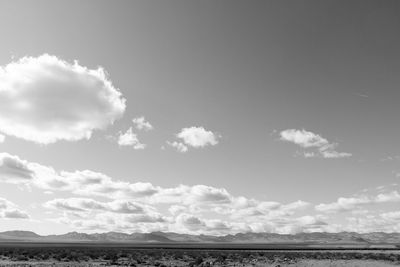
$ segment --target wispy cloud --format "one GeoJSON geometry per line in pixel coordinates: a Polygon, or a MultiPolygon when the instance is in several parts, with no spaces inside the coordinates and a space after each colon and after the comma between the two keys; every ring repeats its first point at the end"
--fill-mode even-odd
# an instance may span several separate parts
{"type": "Polygon", "coordinates": [[[354,95],[365,98],[369,98],[369,95],[364,93],[354,93],[354,95]]]}
{"type": "Polygon", "coordinates": [[[388,156],[380,159],[380,161],[384,162],[389,161],[399,161],[400,159],[400,155],[395,155],[393,156],[388,156]]]}
{"type": "Polygon", "coordinates": [[[337,143],[331,143],[326,139],[319,135],[309,131],[303,130],[292,129],[288,129],[280,132],[280,140],[293,143],[305,149],[308,149],[307,151],[303,152],[303,156],[308,158],[312,157],[333,158],[340,158],[349,157],[353,155],[351,153],[343,152],[336,152],[337,143]],[[316,149],[316,151],[308,151],[310,149],[316,149]]]}
{"type": "Polygon", "coordinates": [[[188,147],[186,145],[181,142],[173,141],[174,142],[167,141],[166,143],[172,147],[173,147],[179,152],[184,153],[188,151],[188,147]]]}
{"type": "Polygon", "coordinates": [[[327,204],[320,204],[315,207],[316,210],[322,212],[333,213],[349,211],[353,211],[359,209],[364,206],[370,204],[388,203],[395,202],[400,202],[400,195],[398,191],[390,191],[392,192],[380,193],[375,196],[368,196],[364,195],[346,198],[345,197],[337,198],[339,199],[335,202],[327,204]]]}

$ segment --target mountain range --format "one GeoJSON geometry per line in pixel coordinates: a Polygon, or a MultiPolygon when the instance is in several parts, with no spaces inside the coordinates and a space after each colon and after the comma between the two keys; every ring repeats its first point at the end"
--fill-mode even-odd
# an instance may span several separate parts
{"type": "Polygon", "coordinates": [[[15,242],[19,241],[32,242],[104,242],[127,243],[148,243],[152,242],[165,243],[259,243],[298,243],[343,244],[400,244],[400,233],[388,233],[380,232],[364,233],[346,232],[332,233],[321,232],[288,234],[264,233],[240,233],[233,235],[216,236],[210,235],[199,235],[181,234],[170,232],[132,233],[130,234],[117,232],[97,233],[90,234],[84,233],[74,232],[58,235],[39,235],[30,231],[6,231],[0,233],[0,242],[15,242]]]}

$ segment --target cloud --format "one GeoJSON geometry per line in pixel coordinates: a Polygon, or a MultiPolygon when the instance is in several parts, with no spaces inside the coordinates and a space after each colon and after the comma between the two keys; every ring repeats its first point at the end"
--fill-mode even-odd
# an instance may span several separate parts
{"type": "Polygon", "coordinates": [[[76,212],[81,212],[91,210],[106,210],[106,205],[95,200],[86,198],[70,198],[68,199],[55,199],[47,202],[43,205],[47,208],[50,208],[58,210],[64,210],[76,212]]]}
{"type": "Polygon", "coordinates": [[[175,141],[171,142],[167,141],[167,144],[171,146],[172,147],[173,147],[179,152],[184,153],[188,151],[188,147],[184,144],[180,142],[175,141]]]}
{"type": "Polygon", "coordinates": [[[176,219],[178,225],[187,229],[191,231],[196,231],[201,229],[207,225],[201,220],[195,216],[188,214],[182,213],[184,214],[179,214],[176,219]]]}
{"type": "Polygon", "coordinates": [[[147,210],[151,209],[142,204],[133,202],[134,201],[117,200],[110,202],[103,202],[97,201],[93,199],[87,198],[69,198],[67,199],[55,199],[47,202],[43,205],[47,208],[51,208],[57,210],[63,210],[75,212],[106,211],[115,213],[128,214],[144,214],[147,210]]]}
{"type": "Polygon", "coordinates": [[[188,205],[207,205],[224,204],[232,203],[233,198],[226,189],[222,188],[217,188],[209,186],[203,185],[198,185],[190,186],[184,185],[180,185],[172,188],[161,188],[153,195],[149,199],[150,202],[155,203],[183,204],[188,205]]]}
{"type": "Polygon", "coordinates": [[[335,202],[330,203],[326,204],[320,204],[314,207],[316,210],[321,212],[332,213],[351,211],[359,210],[363,206],[370,204],[390,203],[393,202],[400,202],[400,195],[398,191],[393,191],[391,192],[381,193],[375,196],[365,196],[365,195],[347,198],[341,197],[335,202]]]}
{"type": "Polygon", "coordinates": [[[277,219],[268,219],[256,220],[243,217],[241,221],[226,221],[219,219],[207,219],[186,213],[180,213],[175,219],[175,223],[170,226],[170,229],[175,232],[181,233],[202,234],[208,234],[219,235],[231,233],[240,233],[249,232],[260,233],[271,232],[285,234],[293,234],[301,232],[313,232],[315,231],[320,232],[330,230],[331,228],[326,222],[322,220],[321,216],[312,216],[308,215],[292,218],[284,217],[277,219]]]}
{"type": "Polygon", "coordinates": [[[172,215],[176,215],[184,212],[188,209],[187,208],[186,206],[178,205],[171,205],[168,209],[168,210],[172,215]]]}
{"type": "Polygon", "coordinates": [[[217,144],[218,144],[218,139],[221,137],[210,131],[205,130],[203,127],[192,127],[188,128],[183,128],[180,133],[176,134],[178,138],[182,139],[185,144],[195,148],[204,147],[209,145],[213,146],[217,144]]]}
{"type": "MultiPolygon", "coordinates": [[[[351,157],[352,155],[351,153],[343,152],[339,152],[332,150],[324,150],[320,152],[323,158],[342,158],[351,157]]],[[[334,148],[336,145],[335,146],[331,148],[334,149],[334,148]]]]}
{"type": "Polygon", "coordinates": [[[132,231],[149,232],[147,231],[166,229],[167,218],[158,212],[152,207],[143,203],[125,200],[117,200],[106,202],[99,201],[89,198],[67,198],[65,199],[54,199],[45,203],[43,207],[51,209],[56,213],[62,214],[60,218],[54,220],[60,223],[71,225],[79,229],[87,230],[128,231],[132,231]]]}
{"type": "Polygon", "coordinates": [[[245,225],[237,223],[232,223],[228,222],[218,219],[207,219],[196,216],[191,214],[185,213],[181,213],[175,218],[175,222],[170,227],[172,231],[179,233],[204,234],[211,234],[220,235],[235,232],[248,232],[249,228],[245,227],[245,225]]]}
{"type": "MultiPolygon", "coordinates": [[[[98,231],[136,231],[145,232],[162,230],[201,234],[222,234],[253,231],[294,232],[300,229],[322,229],[320,225],[316,223],[304,222],[298,218],[298,213],[306,210],[310,204],[301,200],[288,203],[282,203],[271,201],[261,201],[240,196],[234,196],[224,188],[219,188],[207,185],[179,185],[174,187],[166,188],[148,183],[123,181],[114,179],[104,174],[88,170],[68,172],[55,170],[51,167],[27,161],[5,153],[0,153],[0,182],[23,184],[46,191],[70,193],[78,197],[58,198],[45,202],[44,206],[62,215],[56,220],[61,223],[65,223],[78,229],[98,231]],[[104,198],[108,201],[98,201],[97,197],[104,198]]],[[[385,201],[385,196],[380,196],[378,201],[385,201]]]]}
{"type": "Polygon", "coordinates": [[[190,127],[188,128],[184,128],[175,136],[182,141],[175,141],[171,142],[167,141],[167,144],[175,148],[180,152],[187,152],[189,147],[198,148],[202,148],[208,146],[214,146],[218,144],[221,137],[221,135],[216,134],[211,131],[207,130],[202,127],[190,127]]]}
{"type": "Polygon", "coordinates": [[[0,198],[0,218],[17,219],[27,219],[30,217],[29,216],[26,212],[19,210],[15,204],[3,198],[0,198]]]}
{"type": "Polygon", "coordinates": [[[388,156],[384,158],[382,158],[379,160],[384,162],[387,161],[396,161],[400,160],[400,155],[395,155],[393,156],[388,156]]]}
{"type": "Polygon", "coordinates": [[[360,217],[347,217],[348,224],[341,227],[343,230],[351,232],[366,233],[377,232],[396,233],[400,232],[400,214],[398,211],[385,212],[378,214],[371,215],[367,215],[360,217]]]}
{"type": "MultiPolygon", "coordinates": [[[[287,204],[282,204],[275,202],[263,202],[243,197],[236,197],[230,194],[226,189],[203,185],[192,185],[194,186],[181,185],[169,188],[165,188],[147,183],[138,182],[134,183],[116,180],[104,174],[88,170],[71,172],[65,171],[57,171],[50,167],[26,161],[5,153],[0,154],[0,175],[2,182],[13,183],[21,183],[37,187],[46,191],[65,191],[70,192],[76,195],[87,196],[96,196],[116,200],[122,200],[145,203],[153,205],[162,205],[167,204],[184,206],[187,211],[194,212],[212,211],[222,214],[234,215],[235,214],[255,214],[272,216],[291,215],[296,211],[307,207],[308,203],[302,201],[298,201],[287,204]]],[[[58,200],[57,204],[59,208],[69,209],[72,211],[81,211],[90,205],[96,205],[98,209],[106,210],[111,212],[116,210],[116,208],[112,209],[100,203],[79,198],[71,200],[58,200]]],[[[116,205],[121,202],[112,203],[116,205]]]]}
{"type": "Polygon", "coordinates": [[[303,156],[307,158],[313,157],[334,158],[343,158],[352,156],[352,153],[342,152],[338,152],[335,150],[338,145],[337,143],[331,143],[326,139],[315,133],[304,130],[288,129],[280,132],[280,140],[293,143],[301,147],[307,149],[314,148],[318,151],[304,151],[303,156]]]}
{"type": "Polygon", "coordinates": [[[314,147],[321,147],[329,145],[329,142],[325,139],[321,137],[321,136],[305,130],[288,129],[280,132],[281,140],[282,140],[294,143],[301,146],[305,148],[314,147]]]}
{"type": "MultiPolygon", "coordinates": [[[[119,146],[130,146],[134,148],[132,149],[138,150],[143,149],[147,146],[146,145],[140,142],[136,133],[133,132],[133,128],[131,127],[124,133],[120,132],[118,137],[117,138],[117,142],[119,146]]],[[[142,116],[143,117],[138,117],[133,119],[132,121],[136,129],[148,131],[153,129],[153,126],[142,116]]],[[[112,140],[115,137],[111,137],[112,140]]]]}
{"type": "Polygon", "coordinates": [[[207,202],[216,203],[230,203],[232,200],[232,196],[228,193],[226,189],[222,188],[215,188],[210,186],[202,185],[196,185],[192,187],[191,187],[189,196],[188,198],[190,202],[195,203],[199,203],[197,202],[203,203],[207,202]]]}
{"type": "MultiPolygon", "coordinates": [[[[310,203],[300,200],[284,203],[273,201],[264,201],[231,194],[228,190],[207,185],[182,185],[166,188],[148,183],[117,180],[101,173],[87,170],[69,172],[56,170],[51,167],[27,161],[6,153],[0,153],[0,182],[20,184],[29,187],[57,193],[72,194],[70,198],[58,198],[45,202],[44,207],[52,209],[51,213],[59,216],[55,221],[86,231],[113,231],[136,232],[167,231],[200,234],[234,234],[240,232],[266,232],[286,234],[303,232],[372,231],[384,231],[399,230],[400,213],[396,211],[374,214],[386,205],[400,202],[400,192],[384,187],[377,187],[375,194],[365,192],[361,195],[338,198],[336,202],[316,205],[313,210],[310,203]],[[325,220],[333,214],[346,211],[361,218],[342,216],[342,220],[349,219],[349,223],[330,224],[325,220]],[[366,209],[369,205],[376,205],[376,209],[366,209]],[[328,214],[316,214],[315,212],[328,214]]],[[[0,218],[28,218],[27,214],[10,202],[0,198],[0,218]]]]}
{"type": "Polygon", "coordinates": [[[125,110],[125,100],[119,90],[114,87],[102,68],[92,69],[79,65],[76,61],[72,64],[53,56],[45,54],[38,57],[25,57],[0,68],[0,132],[8,135],[42,144],[49,144],[62,140],[73,141],[90,138],[94,130],[104,129],[122,116],[125,110]]]}
{"type": "Polygon", "coordinates": [[[50,167],[26,161],[19,158],[20,157],[10,155],[6,153],[0,153],[0,181],[8,183],[31,185],[47,191],[69,191],[79,195],[87,195],[102,196],[108,198],[137,198],[151,196],[160,190],[149,183],[132,183],[115,180],[104,174],[87,170],[71,172],[63,171],[57,171],[50,167]]]}
{"type": "Polygon", "coordinates": [[[132,149],[138,150],[143,149],[147,146],[146,145],[141,143],[135,133],[134,134],[131,126],[125,133],[120,133],[118,139],[118,145],[123,146],[130,146],[134,148],[132,149]]]}
{"type": "Polygon", "coordinates": [[[16,183],[25,182],[33,179],[34,171],[30,169],[28,161],[22,160],[18,156],[13,156],[7,153],[0,153],[0,180],[11,183],[16,183]]]}
{"type": "Polygon", "coordinates": [[[147,122],[143,116],[135,118],[132,121],[134,125],[135,128],[139,130],[143,130],[148,131],[153,129],[153,127],[148,121],[147,122]]]}
{"type": "Polygon", "coordinates": [[[94,214],[89,218],[85,216],[81,218],[74,216],[71,214],[64,214],[63,216],[52,220],[58,223],[62,223],[73,227],[76,229],[87,231],[97,232],[101,230],[105,232],[114,231],[131,233],[134,232],[140,232],[145,233],[157,231],[168,231],[168,224],[169,224],[165,218],[159,214],[155,213],[151,214],[120,214],[105,212],[100,212],[95,214],[94,214]]]}
{"type": "Polygon", "coordinates": [[[235,203],[234,207],[229,212],[233,218],[241,218],[248,217],[246,218],[255,217],[262,217],[267,218],[270,220],[274,218],[288,217],[294,215],[298,211],[303,210],[310,206],[310,203],[303,201],[299,200],[288,204],[283,204],[278,202],[250,200],[246,199],[239,199],[240,203],[235,203]]]}
{"type": "Polygon", "coordinates": [[[3,143],[5,140],[5,136],[1,134],[0,135],[0,143],[3,143]]]}
{"type": "Polygon", "coordinates": [[[115,180],[104,174],[87,170],[83,171],[68,172],[64,171],[59,173],[59,177],[63,180],[64,184],[53,183],[43,178],[44,183],[37,182],[38,185],[44,187],[42,188],[57,190],[70,191],[79,195],[85,195],[100,196],[115,199],[126,199],[131,198],[131,199],[147,197],[154,195],[159,189],[150,183],[143,183],[141,182],[133,183],[115,180]]]}
{"type": "Polygon", "coordinates": [[[349,211],[353,210],[357,208],[361,205],[368,204],[372,203],[372,200],[365,196],[364,197],[352,198],[347,198],[341,197],[335,202],[327,204],[320,204],[315,207],[316,210],[322,212],[332,213],[339,212],[349,211]]]}

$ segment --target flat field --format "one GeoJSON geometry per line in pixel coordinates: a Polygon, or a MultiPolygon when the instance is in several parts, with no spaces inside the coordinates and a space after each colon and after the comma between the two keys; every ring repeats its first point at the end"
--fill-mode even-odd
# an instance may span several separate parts
{"type": "Polygon", "coordinates": [[[306,245],[294,244],[202,244],[195,243],[187,244],[151,244],[147,243],[139,244],[104,243],[46,243],[8,242],[0,244],[0,266],[160,266],[277,266],[312,266],[316,267],[321,266],[400,266],[400,250],[395,247],[389,246],[378,248],[353,247],[349,248],[345,246],[327,246],[315,248],[306,245]]]}

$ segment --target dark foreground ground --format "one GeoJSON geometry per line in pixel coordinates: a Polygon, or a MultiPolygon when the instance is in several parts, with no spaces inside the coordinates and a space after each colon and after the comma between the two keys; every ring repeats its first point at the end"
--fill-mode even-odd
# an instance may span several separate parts
{"type": "Polygon", "coordinates": [[[56,243],[0,243],[0,266],[305,266],[355,266],[400,266],[400,250],[392,247],[370,248],[363,247],[333,246],[314,247],[288,244],[274,245],[216,244],[94,244],[70,243],[66,244],[56,243]]]}

